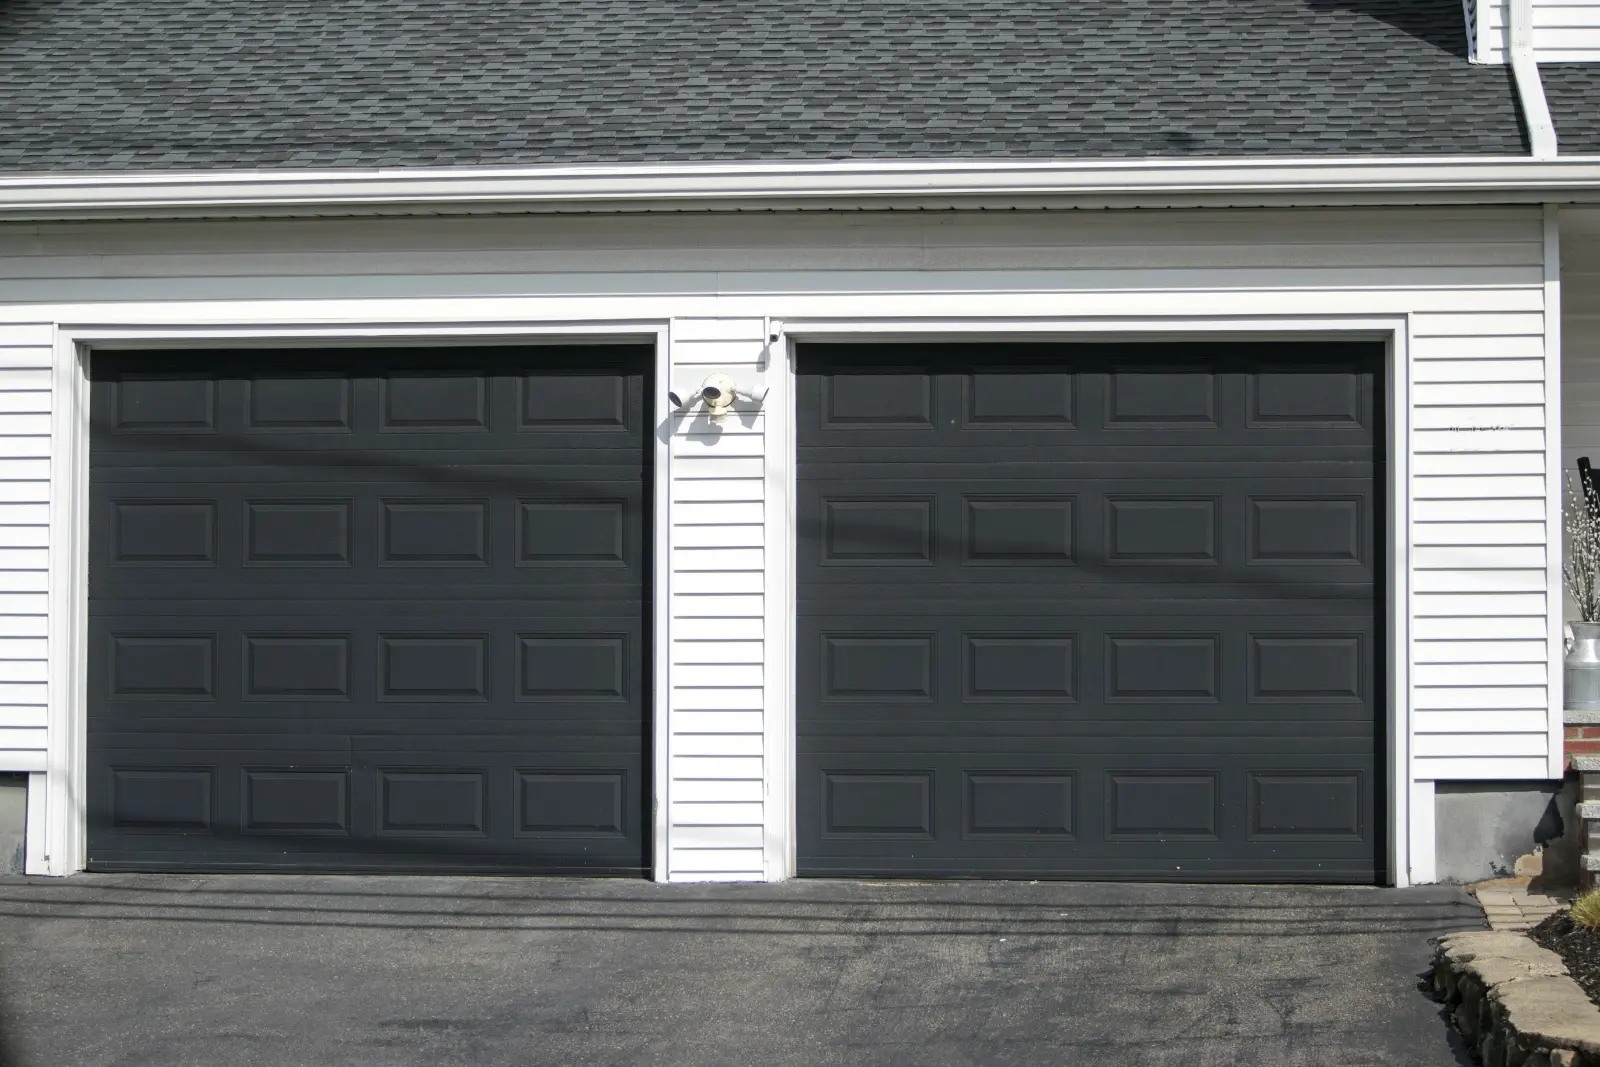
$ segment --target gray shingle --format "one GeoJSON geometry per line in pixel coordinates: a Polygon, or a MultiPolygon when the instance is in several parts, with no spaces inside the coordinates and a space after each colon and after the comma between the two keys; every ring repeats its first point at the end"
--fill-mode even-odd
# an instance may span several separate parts
{"type": "Polygon", "coordinates": [[[1600,154],[1600,66],[1570,64],[1542,65],[1540,71],[1558,140],[1559,153],[1563,155],[1600,154]]]}
{"type": "Polygon", "coordinates": [[[1526,151],[1508,70],[1467,64],[1460,0],[688,0],[0,0],[0,171],[949,157],[1111,157],[1358,154],[1519,154],[1526,151]]]}

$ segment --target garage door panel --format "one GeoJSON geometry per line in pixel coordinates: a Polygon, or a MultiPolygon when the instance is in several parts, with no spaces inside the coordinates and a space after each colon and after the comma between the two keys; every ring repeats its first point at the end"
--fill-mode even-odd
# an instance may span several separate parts
{"type": "Polygon", "coordinates": [[[869,582],[884,568],[922,567],[939,573],[935,581],[1015,581],[1017,576],[1003,573],[986,577],[965,573],[971,569],[1072,571],[1051,577],[1051,583],[1120,581],[1122,571],[1161,568],[1179,571],[1151,576],[1165,585],[1246,582],[1253,586],[1300,582],[1313,571],[1335,580],[1370,582],[1373,561],[1371,484],[1352,479],[1228,481],[1213,478],[1197,473],[1214,492],[1195,493],[1196,477],[1180,480],[1133,477],[1098,484],[1060,479],[1030,486],[1023,480],[951,480],[940,486],[886,480],[877,485],[841,479],[838,492],[808,480],[800,489],[803,509],[799,564],[806,579],[869,582]]]}
{"type": "Polygon", "coordinates": [[[1034,755],[971,754],[959,760],[887,754],[883,756],[837,755],[802,771],[801,803],[816,802],[823,814],[814,836],[802,846],[828,852],[833,872],[866,862],[887,861],[884,871],[939,873],[1051,874],[1068,864],[1092,877],[1249,877],[1251,872],[1294,879],[1322,870],[1321,881],[1370,865],[1370,784],[1362,767],[1323,758],[1313,768],[1273,764],[1263,771],[1222,768],[1198,754],[1129,759],[1110,754],[1034,755]],[[1235,841],[1230,860],[1219,860],[1219,846],[1235,841]]]}
{"type": "Polygon", "coordinates": [[[91,530],[91,865],[124,869],[440,869],[640,871],[643,867],[647,447],[643,403],[648,352],[583,349],[108,357],[95,363],[91,530]],[[119,811],[147,812],[138,827],[119,811]]]}
{"type": "Polygon", "coordinates": [[[1378,641],[1374,589],[1378,569],[1376,349],[1161,345],[1144,349],[1000,346],[803,347],[800,359],[798,679],[802,871],[818,873],[1019,873],[1093,877],[1270,877],[1368,881],[1375,877],[1378,641]]]}

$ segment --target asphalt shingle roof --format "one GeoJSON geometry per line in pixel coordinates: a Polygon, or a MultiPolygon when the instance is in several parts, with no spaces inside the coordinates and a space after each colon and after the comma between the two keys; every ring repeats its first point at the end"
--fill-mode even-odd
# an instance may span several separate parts
{"type": "Polygon", "coordinates": [[[1560,155],[1600,154],[1600,66],[1592,65],[1562,64],[1558,65],[1541,65],[1540,72],[1552,118],[1556,129],[1560,155]]]}
{"type": "Polygon", "coordinates": [[[1520,154],[1526,151],[1508,70],[1467,64],[1461,0],[279,0],[0,0],[0,170],[9,172],[779,159],[1308,155],[1520,154]]]}

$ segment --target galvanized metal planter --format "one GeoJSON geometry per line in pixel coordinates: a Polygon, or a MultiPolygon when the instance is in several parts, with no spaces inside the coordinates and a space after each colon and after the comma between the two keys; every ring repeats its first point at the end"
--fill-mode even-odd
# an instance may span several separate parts
{"type": "Polygon", "coordinates": [[[1569,710],[1600,710],[1600,622],[1574,622],[1569,624],[1572,632],[1572,640],[1568,646],[1564,662],[1565,708],[1569,710]]]}

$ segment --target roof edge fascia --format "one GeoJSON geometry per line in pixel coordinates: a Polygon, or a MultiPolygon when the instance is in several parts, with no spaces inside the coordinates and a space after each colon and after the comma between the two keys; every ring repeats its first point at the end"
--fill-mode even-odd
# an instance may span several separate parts
{"type": "Polygon", "coordinates": [[[784,162],[354,169],[288,169],[180,172],[0,174],[0,221],[106,218],[262,217],[373,214],[999,207],[1305,206],[1350,203],[1600,202],[1600,156],[1549,158],[1509,157],[1367,157],[1195,160],[1027,160],[784,162]]]}

